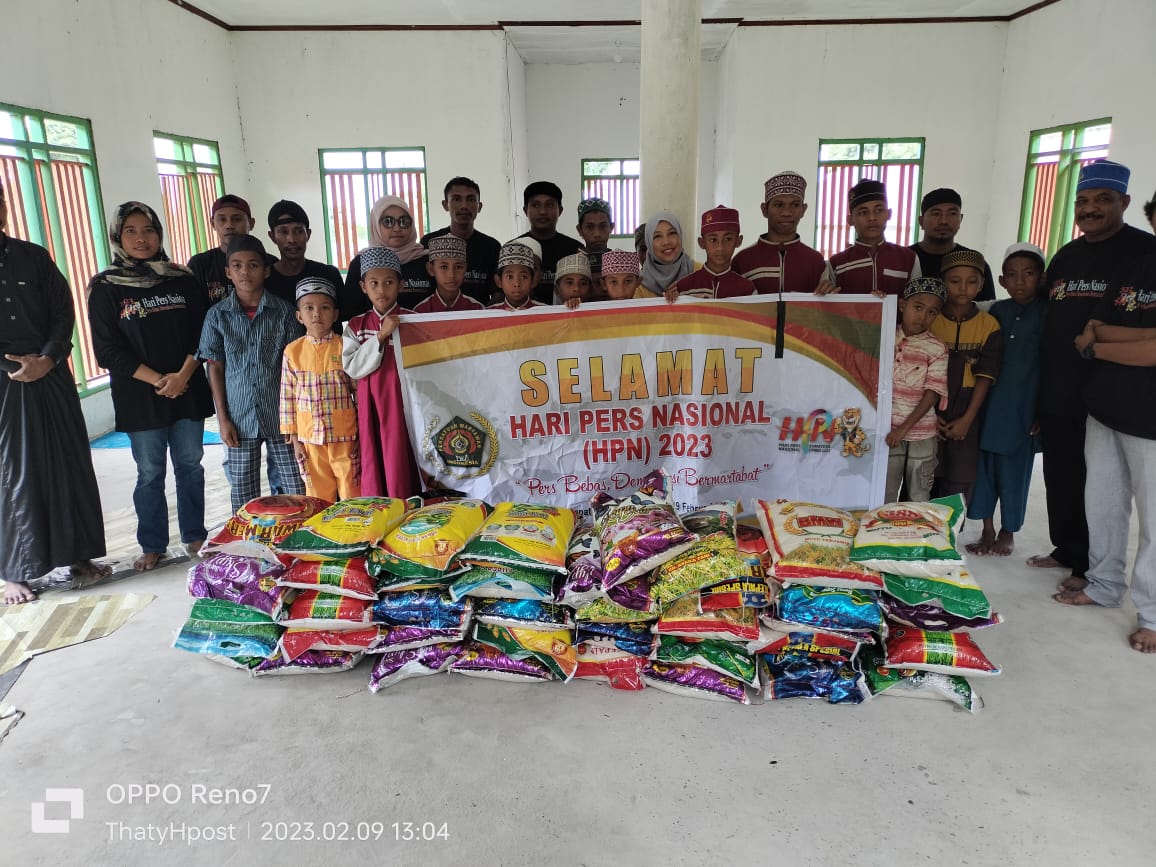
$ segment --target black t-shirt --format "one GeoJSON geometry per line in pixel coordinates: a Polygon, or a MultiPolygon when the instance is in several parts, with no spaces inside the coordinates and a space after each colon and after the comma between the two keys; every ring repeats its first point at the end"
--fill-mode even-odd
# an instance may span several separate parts
{"type": "MultiPolygon", "coordinates": [[[[927,277],[941,278],[941,265],[944,254],[931,253],[921,249],[918,244],[914,244],[909,247],[915,252],[919,261],[922,276],[927,277]]],[[[984,269],[984,283],[975,300],[980,301],[995,300],[995,282],[990,268],[985,260],[984,269]]],[[[971,251],[973,249],[957,243],[953,250],[971,251]]]]}
{"type": "MultiPolygon", "coordinates": [[[[306,259],[302,270],[299,274],[292,276],[281,275],[276,268],[272,266],[270,275],[265,282],[265,288],[274,295],[283,299],[293,307],[296,303],[296,286],[299,281],[307,277],[313,277],[326,279],[332,283],[340,296],[343,282],[340,272],[337,268],[322,262],[306,259]]],[[[341,311],[341,318],[346,320],[350,318],[342,307],[341,311]]]]}
{"type": "Polygon", "coordinates": [[[1086,409],[1083,397],[1090,367],[1074,348],[1074,341],[1092,317],[1109,287],[1132,261],[1150,253],[1156,253],[1156,236],[1127,225],[1105,241],[1091,243],[1081,236],[1062,247],[1051,260],[1046,271],[1047,311],[1041,342],[1041,382],[1038,411],[1044,414],[1073,417],[1085,415],[1086,409]]]}
{"type": "MultiPolygon", "coordinates": [[[[1097,421],[1123,434],[1156,441],[1156,404],[1152,401],[1156,392],[1156,366],[1132,366],[1097,360],[1081,362],[1090,368],[1083,398],[1089,412],[1097,421]]],[[[1132,260],[1121,268],[1117,276],[1092,315],[1106,324],[1134,328],[1156,328],[1156,252],[1132,260]]]]}
{"type": "MultiPolygon", "coordinates": [[[[578,252],[583,248],[580,241],[560,233],[556,233],[551,239],[544,241],[538,241],[542,249],[542,270],[539,283],[532,294],[533,300],[549,305],[554,303],[555,284],[555,272],[558,260],[578,252]]],[[[527,232],[518,237],[531,237],[531,233],[527,232]]]]}
{"type": "MultiPolygon", "coordinates": [[[[488,307],[496,288],[493,277],[497,269],[497,261],[501,245],[498,240],[476,230],[466,242],[467,250],[467,270],[462,289],[466,294],[488,307]]],[[[428,239],[450,233],[449,226],[424,235],[420,242],[423,247],[427,246],[428,239]]]]}
{"type": "MultiPolygon", "coordinates": [[[[208,306],[213,306],[235,288],[227,276],[225,252],[218,246],[210,250],[196,254],[189,259],[187,265],[206,292],[208,306]]],[[[275,257],[266,253],[267,264],[271,267],[279,260],[275,257]]]]}
{"type": "MultiPolygon", "coordinates": [[[[433,281],[426,268],[429,255],[423,255],[402,265],[402,277],[405,284],[396,301],[402,307],[411,309],[433,292],[433,281]]],[[[339,293],[343,320],[347,321],[354,316],[368,311],[372,305],[360,287],[361,270],[359,254],[350,261],[345,282],[344,291],[339,293]]]]}

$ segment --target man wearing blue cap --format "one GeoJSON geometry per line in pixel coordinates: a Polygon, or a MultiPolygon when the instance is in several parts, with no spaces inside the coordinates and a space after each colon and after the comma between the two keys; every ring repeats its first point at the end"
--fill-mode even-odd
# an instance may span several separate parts
{"type": "Polygon", "coordinates": [[[1048,308],[1041,343],[1041,379],[1037,411],[1040,428],[1050,536],[1054,551],[1029,558],[1028,565],[1071,569],[1071,576],[1060,585],[1063,591],[1082,591],[1088,566],[1088,525],[1085,507],[1086,468],[1084,451],[1088,410],[1083,397],[1091,368],[1075,349],[1074,341],[1084,330],[1120,269],[1139,257],[1156,252],[1156,237],[1124,223],[1124,212],[1130,201],[1127,190],[1130,171],[1126,166],[1106,160],[1098,160],[1083,167],[1078,178],[1075,205],[1075,223],[1083,235],[1062,247],[1050,261],[1045,280],[1048,308]]]}

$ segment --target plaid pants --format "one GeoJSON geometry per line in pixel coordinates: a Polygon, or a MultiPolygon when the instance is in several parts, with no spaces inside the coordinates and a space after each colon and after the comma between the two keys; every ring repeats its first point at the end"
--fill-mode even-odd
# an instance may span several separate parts
{"type": "Polygon", "coordinates": [[[305,486],[300,474],[292,446],[283,436],[270,437],[241,438],[239,447],[226,447],[226,473],[231,485],[231,505],[234,513],[251,500],[261,495],[260,486],[261,446],[264,442],[270,463],[276,467],[280,482],[277,488],[272,490],[271,494],[305,494],[305,486]]]}

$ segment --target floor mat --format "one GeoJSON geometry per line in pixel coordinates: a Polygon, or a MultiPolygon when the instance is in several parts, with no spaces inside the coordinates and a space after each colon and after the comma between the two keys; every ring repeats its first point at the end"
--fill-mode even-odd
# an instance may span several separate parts
{"type": "MultiPolygon", "coordinates": [[[[126,449],[130,447],[130,441],[127,433],[113,431],[90,441],[90,447],[94,449],[126,449]]],[[[222,441],[218,433],[205,429],[203,436],[203,445],[220,445],[222,441]]]]}
{"type": "Polygon", "coordinates": [[[153,594],[87,595],[75,599],[57,602],[43,600],[33,603],[0,608],[0,674],[7,672],[33,656],[60,648],[104,637],[114,632],[156,598],[153,594]]]}

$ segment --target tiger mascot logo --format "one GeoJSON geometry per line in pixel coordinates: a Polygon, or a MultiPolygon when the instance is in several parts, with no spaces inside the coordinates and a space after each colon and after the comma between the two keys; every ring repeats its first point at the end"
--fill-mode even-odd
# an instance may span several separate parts
{"type": "Polygon", "coordinates": [[[846,408],[834,424],[834,431],[843,437],[842,457],[863,457],[866,452],[870,450],[870,445],[867,441],[868,437],[866,432],[861,426],[861,410],[857,408],[846,408]]]}

